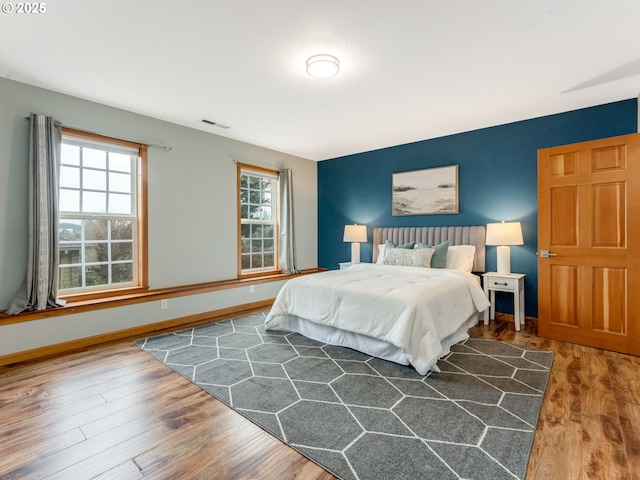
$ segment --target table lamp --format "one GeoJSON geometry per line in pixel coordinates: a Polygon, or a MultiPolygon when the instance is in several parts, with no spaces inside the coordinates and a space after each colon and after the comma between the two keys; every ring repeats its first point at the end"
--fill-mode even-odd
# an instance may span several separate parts
{"type": "Polygon", "coordinates": [[[343,241],[346,242],[351,242],[351,263],[360,263],[360,243],[364,243],[367,242],[367,235],[366,226],[354,224],[355,225],[345,225],[343,241]]]}
{"type": "Polygon", "coordinates": [[[510,268],[510,245],[524,245],[523,236],[520,222],[503,222],[499,223],[491,223],[487,224],[486,241],[486,245],[497,245],[497,273],[503,274],[507,274],[511,273],[510,268]]]}

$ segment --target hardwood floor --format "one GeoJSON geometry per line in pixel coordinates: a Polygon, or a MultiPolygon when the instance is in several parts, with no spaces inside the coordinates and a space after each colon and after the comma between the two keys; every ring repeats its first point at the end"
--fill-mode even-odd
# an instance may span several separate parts
{"type": "MultiPolygon", "coordinates": [[[[334,477],[136,347],[133,340],[124,340],[44,360],[0,367],[0,479],[7,479],[189,479],[330,479],[334,477]]],[[[640,479],[640,358],[541,338],[535,336],[536,326],[530,319],[522,332],[515,332],[512,322],[500,318],[486,327],[482,323],[471,330],[472,336],[491,338],[555,351],[554,363],[534,442],[526,479],[640,479]]]]}
{"type": "Polygon", "coordinates": [[[535,322],[528,318],[526,328],[519,332],[514,331],[512,317],[504,315],[485,327],[482,323],[470,330],[471,336],[495,339],[517,344],[555,351],[553,366],[538,423],[526,476],[527,480],[540,479],[560,480],[587,479],[640,479],[640,358],[584,346],[537,337],[535,322]]]}

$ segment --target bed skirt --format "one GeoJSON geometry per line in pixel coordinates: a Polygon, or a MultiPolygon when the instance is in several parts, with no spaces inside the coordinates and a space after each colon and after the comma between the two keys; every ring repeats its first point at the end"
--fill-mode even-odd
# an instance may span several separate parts
{"type": "MultiPolygon", "coordinates": [[[[368,336],[317,323],[292,315],[282,315],[280,319],[280,325],[275,330],[295,332],[314,340],[332,345],[345,347],[362,352],[368,355],[404,365],[410,365],[408,358],[401,348],[387,342],[368,336]]],[[[474,313],[450,336],[442,340],[443,349],[440,358],[448,354],[452,345],[469,338],[468,329],[477,324],[479,319],[479,313],[474,313]]],[[[440,372],[439,368],[435,364],[430,371],[440,372]]]]}

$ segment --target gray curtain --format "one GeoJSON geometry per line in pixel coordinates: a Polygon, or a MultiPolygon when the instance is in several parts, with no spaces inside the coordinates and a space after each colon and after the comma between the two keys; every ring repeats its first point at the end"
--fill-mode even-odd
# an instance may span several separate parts
{"type": "Polygon", "coordinates": [[[280,265],[283,273],[298,273],[296,262],[294,217],[293,196],[293,175],[291,169],[280,170],[279,181],[280,203],[280,265]]]}
{"type": "Polygon", "coordinates": [[[43,310],[49,307],[56,307],[64,305],[64,301],[57,299],[59,257],[58,238],[58,183],[60,164],[62,128],[60,123],[48,116],[31,114],[30,121],[28,199],[28,249],[26,277],[6,313],[11,314],[34,310],[43,310]]]}

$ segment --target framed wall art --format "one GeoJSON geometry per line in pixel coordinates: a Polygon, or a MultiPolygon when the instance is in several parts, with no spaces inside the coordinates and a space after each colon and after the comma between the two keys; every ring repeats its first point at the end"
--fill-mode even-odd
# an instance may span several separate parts
{"type": "Polygon", "coordinates": [[[449,166],[404,172],[394,173],[392,180],[392,216],[444,214],[458,214],[458,165],[449,166]]]}

